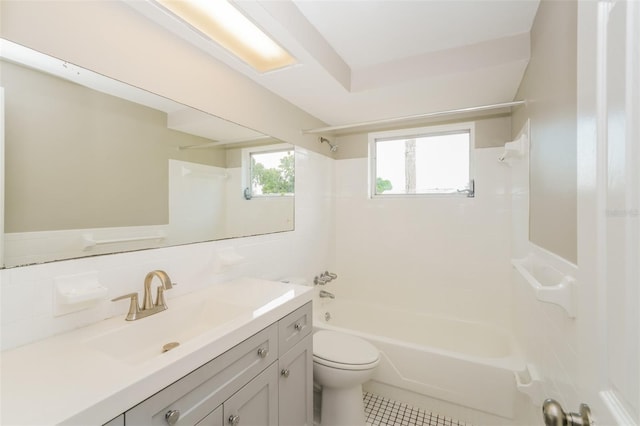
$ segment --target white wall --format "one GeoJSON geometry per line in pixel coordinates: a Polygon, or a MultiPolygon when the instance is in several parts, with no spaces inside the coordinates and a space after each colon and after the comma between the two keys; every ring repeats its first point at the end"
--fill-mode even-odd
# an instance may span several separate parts
{"type": "Polygon", "coordinates": [[[325,287],[340,296],[402,307],[423,312],[495,324],[508,329],[510,310],[509,256],[510,204],[504,189],[508,182],[508,167],[496,161],[502,148],[487,148],[473,150],[475,162],[476,197],[422,197],[390,199],[369,199],[367,193],[367,158],[336,160],[336,231],[335,270],[340,277],[325,287]]]}
{"type": "Polygon", "coordinates": [[[296,152],[296,177],[297,193],[295,202],[296,220],[294,231],[276,234],[111,255],[0,270],[0,330],[2,350],[7,349],[96,322],[114,315],[125,314],[129,305],[125,302],[109,302],[111,298],[134,291],[141,292],[145,274],[154,269],[164,269],[178,285],[166,294],[169,309],[173,297],[240,276],[251,276],[269,279],[277,279],[289,276],[305,277],[310,283],[314,275],[328,268],[332,229],[331,211],[332,207],[331,193],[333,170],[333,159],[299,148],[296,152]],[[109,289],[107,297],[95,307],[54,318],[54,278],[96,270],[100,283],[109,289]],[[245,258],[240,264],[226,268],[220,268],[220,254],[225,254],[228,249],[245,258]]]}

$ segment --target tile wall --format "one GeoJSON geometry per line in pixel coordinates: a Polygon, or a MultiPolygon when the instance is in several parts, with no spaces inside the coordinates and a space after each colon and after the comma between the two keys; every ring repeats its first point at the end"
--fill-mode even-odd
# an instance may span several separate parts
{"type": "Polygon", "coordinates": [[[336,269],[339,274],[339,279],[327,285],[327,289],[343,297],[392,305],[433,314],[495,324],[509,329],[511,291],[509,258],[510,244],[510,194],[506,194],[510,168],[496,161],[503,148],[474,149],[476,198],[442,196],[386,199],[369,199],[367,195],[367,158],[336,160],[336,269]]]}
{"type": "Polygon", "coordinates": [[[169,305],[172,297],[242,276],[250,276],[272,279],[295,276],[305,278],[310,282],[315,274],[329,268],[329,255],[332,242],[332,186],[334,162],[327,157],[299,148],[296,159],[296,199],[295,203],[296,231],[261,236],[94,257],[0,270],[0,335],[1,349],[5,350],[99,321],[110,316],[127,313],[128,303],[110,303],[111,298],[134,291],[141,291],[144,277],[152,269],[164,269],[178,285],[166,294],[169,305]],[[54,318],[54,277],[96,271],[100,283],[108,288],[108,293],[103,301],[88,309],[54,318]],[[221,267],[220,254],[229,250],[243,257],[243,261],[233,266],[221,267]]]}

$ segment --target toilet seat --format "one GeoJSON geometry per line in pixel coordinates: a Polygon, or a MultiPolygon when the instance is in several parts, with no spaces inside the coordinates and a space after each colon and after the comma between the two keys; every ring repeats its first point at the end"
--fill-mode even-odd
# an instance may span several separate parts
{"type": "Polygon", "coordinates": [[[329,367],[347,370],[363,370],[375,367],[379,361],[379,351],[370,343],[358,337],[328,330],[322,330],[315,333],[313,337],[313,361],[329,367]]]}

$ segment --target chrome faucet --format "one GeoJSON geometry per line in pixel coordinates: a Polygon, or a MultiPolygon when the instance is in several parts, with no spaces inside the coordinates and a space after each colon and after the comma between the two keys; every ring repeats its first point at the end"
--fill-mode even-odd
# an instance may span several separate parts
{"type": "Polygon", "coordinates": [[[147,274],[144,281],[144,287],[143,304],[140,308],[138,301],[138,293],[132,293],[114,298],[112,301],[117,301],[129,298],[130,302],[129,310],[125,319],[128,321],[132,321],[149,316],[167,309],[167,307],[164,296],[164,291],[172,288],[177,283],[172,283],[167,273],[161,270],[154,270],[147,274]],[[151,285],[154,277],[158,277],[161,284],[157,289],[156,300],[154,304],[151,294],[151,285]]]}
{"type": "Polygon", "coordinates": [[[337,274],[333,273],[328,272],[330,271],[326,271],[317,276],[314,277],[314,284],[317,285],[324,285],[329,282],[337,278],[337,274]]]}
{"type": "Polygon", "coordinates": [[[328,298],[335,299],[335,295],[329,292],[324,290],[320,290],[319,295],[320,298],[328,298]]]}

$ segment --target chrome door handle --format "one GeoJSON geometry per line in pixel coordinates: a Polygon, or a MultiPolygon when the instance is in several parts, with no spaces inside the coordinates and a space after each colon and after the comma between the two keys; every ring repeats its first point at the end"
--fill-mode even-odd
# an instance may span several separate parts
{"type": "Polygon", "coordinates": [[[589,406],[586,404],[580,404],[579,413],[566,413],[562,408],[561,404],[552,399],[546,399],[543,404],[543,417],[546,426],[593,426],[594,424],[589,406]]]}

